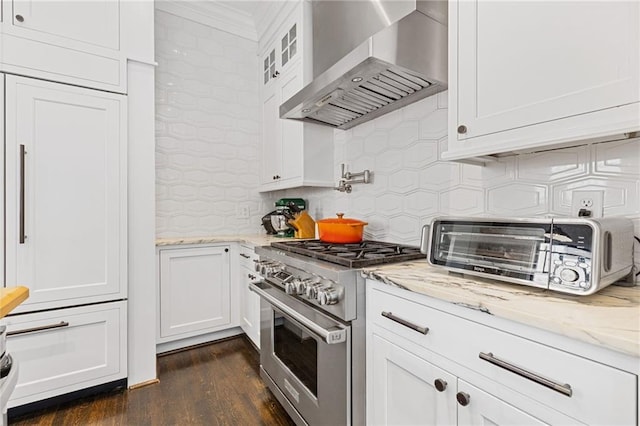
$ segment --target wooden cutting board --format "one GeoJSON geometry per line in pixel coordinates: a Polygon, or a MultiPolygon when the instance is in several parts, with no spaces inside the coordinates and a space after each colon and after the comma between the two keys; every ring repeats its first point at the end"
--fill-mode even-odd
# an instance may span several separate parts
{"type": "Polygon", "coordinates": [[[0,319],[8,314],[21,303],[28,298],[29,294],[29,288],[22,286],[17,286],[19,287],[0,288],[0,319]]]}

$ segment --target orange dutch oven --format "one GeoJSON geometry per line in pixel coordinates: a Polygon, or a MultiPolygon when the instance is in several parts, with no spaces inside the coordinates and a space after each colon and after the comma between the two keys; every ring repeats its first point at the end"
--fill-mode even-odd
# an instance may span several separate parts
{"type": "Polygon", "coordinates": [[[357,243],[362,241],[363,237],[363,231],[364,227],[368,223],[355,219],[343,218],[344,214],[342,213],[338,213],[336,218],[330,218],[322,219],[317,221],[318,227],[319,239],[324,242],[335,243],[357,243]]]}

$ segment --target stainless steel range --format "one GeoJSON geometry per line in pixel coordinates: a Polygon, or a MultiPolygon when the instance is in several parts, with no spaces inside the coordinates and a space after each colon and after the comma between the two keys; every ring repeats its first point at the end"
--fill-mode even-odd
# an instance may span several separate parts
{"type": "Polygon", "coordinates": [[[366,266],[423,258],[419,248],[375,241],[366,241],[356,244],[332,244],[314,240],[277,242],[255,250],[261,258],[255,265],[264,278],[262,282],[251,285],[251,289],[261,296],[261,376],[297,425],[363,425],[365,421],[365,305],[364,280],[358,270],[366,266]]]}

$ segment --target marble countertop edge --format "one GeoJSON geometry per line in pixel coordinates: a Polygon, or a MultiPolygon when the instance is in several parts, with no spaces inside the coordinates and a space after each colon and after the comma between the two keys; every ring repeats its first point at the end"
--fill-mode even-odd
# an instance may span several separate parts
{"type": "Polygon", "coordinates": [[[593,295],[587,296],[567,295],[547,290],[467,276],[449,274],[444,270],[436,268],[421,260],[363,269],[364,276],[393,286],[510,320],[640,358],[640,287],[630,287],[610,286],[593,295]]]}

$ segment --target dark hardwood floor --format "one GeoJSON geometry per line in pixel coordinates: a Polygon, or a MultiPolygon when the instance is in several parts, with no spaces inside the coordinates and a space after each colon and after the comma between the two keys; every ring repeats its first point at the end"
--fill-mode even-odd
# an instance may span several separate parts
{"type": "Polygon", "coordinates": [[[16,426],[31,425],[219,425],[294,425],[287,414],[259,377],[259,354],[247,339],[243,336],[158,357],[158,375],[160,383],[136,389],[109,393],[90,397],[11,419],[9,423],[16,426]]]}

